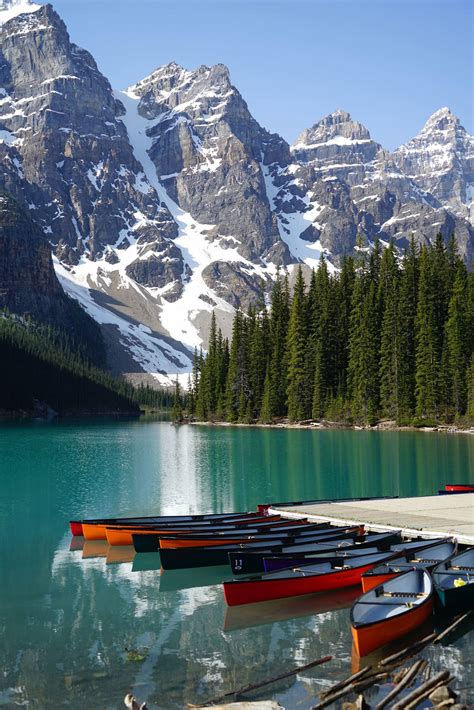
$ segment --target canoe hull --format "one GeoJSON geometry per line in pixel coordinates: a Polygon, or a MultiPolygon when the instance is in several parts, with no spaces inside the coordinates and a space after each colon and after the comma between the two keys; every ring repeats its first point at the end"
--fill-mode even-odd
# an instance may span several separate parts
{"type": "MultiPolygon", "coordinates": [[[[145,527],[139,526],[106,526],[105,530],[106,538],[110,545],[115,546],[133,545],[133,535],[139,535],[145,537],[150,537],[149,549],[137,550],[138,551],[156,551],[159,546],[158,541],[161,536],[189,535],[198,532],[202,534],[212,534],[215,530],[223,531],[228,530],[236,535],[241,529],[244,536],[246,528],[257,528],[261,530],[272,526],[272,522],[280,526],[280,516],[274,516],[267,518],[259,518],[248,521],[230,521],[225,525],[221,522],[211,525],[207,525],[205,530],[201,527],[189,527],[183,526],[174,528],[172,525],[164,526],[161,528],[157,525],[145,527]]],[[[281,523],[281,527],[285,527],[289,524],[286,521],[281,523]]]]}
{"type": "Polygon", "coordinates": [[[74,536],[83,536],[83,531],[82,522],[80,521],[74,521],[72,520],[69,522],[71,534],[74,536]]]}
{"type": "Polygon", "coordinates": [[[429,597],[424,603],[417,606],[402,615],[393,617],[377,623],[371,624],[357,628],[352,627],[352,633],[355,649],[359,657],[365,656],[378,648],[404,636],[414,630],[426,621],[433,614],[433,598],[429,597]]]}
{"type": "Polygon", "coordinates": [[[374,565],[368,564],[362,567],[323,574],[308,575],[307,577],[285,578],[231,582],[224,583],[224,593],[227,604],[232,606],[313,593],[319,593],[359,585],[362,573],[368,570],[374,565]]]}
{"type": "Polygon", "coordinates": [[[469,484],[465,483],[467,484],[446,484],[445,487],[445,491],[452,492],[474,492],[474,484],[469,484]]]}
{"type": "Polygon", "coordinates": [[[243,512],[239,513],[229,513],[193,515],[163,516],[152,516],[120,518],[105,518],[87,519],[79,521],[74,520],[69,522],[72,534],[83,534],[82,530],[84,525],[88,526],[89,539],[105,539],[105,526],[117,526],[126,525],[130,526],[151,525],[155,525],[159,526],[164,524],[169,525],[173,523],[182,524],[182,523],[197,524],[206,522],[215,523],[222,521],[229,521],[237,519],[247,519],[252,520],[258,517],[263,517],[257,512],[243,512]],[[94,533],[89,527],[96,526],[101,530],[102,538],[93,537],[94,533]],[[71,525],[76,526],[77,523],[81,525],[81,533],[74,533],[71,525]]]}
{"type": "Polygon", "coordinates": [[[443,607],[451,613],[460,612],[474,607],[474,583],[465,586],[451,589],[444,589],[436,587],[437,596],[443,607]]]}

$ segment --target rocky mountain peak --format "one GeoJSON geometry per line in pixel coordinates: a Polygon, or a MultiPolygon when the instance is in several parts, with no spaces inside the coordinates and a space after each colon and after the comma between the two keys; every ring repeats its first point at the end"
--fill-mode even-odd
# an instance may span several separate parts
{"type": "Polygon", "coordinates": [[[228,67],[220,63],[211,67],[203,65],[189,71],[173,61],[163,66],[158,68],[149,75],[129,88],[128,92],[142,98],[151,93],[155,100],[165,102],[174,108],[185,95],[190,98],[204,92],[214,97],[225,91],[234,90],[231,84],[228,67]]]}
{"type": "Polygon", "coordinates": [[[392,156],[400,169],[420,186],[439,200],[441,204],[460,216],[474,223],[473,195],[474,191],[474,139],[461,124],[459,118],[447,107],[443,107],[430,116],[422,129],[414,138],[398,148],[392,156]]]}
{"type": "Polygon", "coordinates": [[[460,124],[459,118],[451,112],[451,110],[447,107],[443,107],[431,115],[426,122],[421,132],[422,134],[436,130],[445,130],[448,128],[457,128],[460,124]]]}
{"type": "Polygon", "coordinates": [[[316,147],[330,144],[339,145],[347,145],[357,142],[368,142],[371,140],[369,130],[362,124],[353,120],[350,114],[342,109],[338,109],[324,117],[310,128],[305,130],[298,138],[293,147],[293,151],[302,148],[316,147]]]}

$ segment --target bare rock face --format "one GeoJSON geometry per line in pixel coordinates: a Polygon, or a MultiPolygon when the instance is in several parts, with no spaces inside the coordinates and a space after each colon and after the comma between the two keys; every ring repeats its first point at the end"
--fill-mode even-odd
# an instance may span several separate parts
{"type": "MultiPolygon", "coordinates": [[[[49,241],[61,284],[99,320],[115,362],[134,361],[147,371],[188,368],[190,348],[205,344],[212,311],[228,335],[234,308],[258,304],[270,289],[277,265],[290,270],[298,263],[316,269],[322,253],[334,270],[344,255],[354,253],[359,234],[369,246],[377,239],[405,248],[412,234],[421,243],[429,243],[439,231],[447,242],[454,231],[462,254],[469,266],[474,258],[473,196],[474,192],[474,142],[447,108],[434,114],[417,137],[391,154],[371,138],[368,129],[341,109],[328,115],[303,132],[292,147],[259,125],[222,64],[188,70],[174,63],[166,64],[127,90],[114,93],[90,54],[71,42],[66,27],[50,5],[0,0],[0,188],[10,193],[29,214],[38,231],[31,244],[37,260],[45,259],[40,278],[46,278],[49,241]],[[43,247],[36,242],[43,234],[43,247]]],[[[10,262],[18,267],[13,250],[4,248],[4,279],[10,262]]],[[[46,285],[30,282],[32,292],[46,285]]]]}
{"type": "Polygon", "coordinates": [[[149,152],[159,177],[171,198],[200,223],[212,225],[211,236],[231,236],[236,240],[239,253],[245,258],[254,261],[264,258],[281,263],[285,250],[281,242],[276,220],[268,200],[262,166],[267,160],[278,160],[282,165],[289,162],[289,148],[283,139],[264,130],[252,117],[245,102],[230,81],[228,69],[221,65],[188,71],[173,63],[158,70],[130,89],[140,100],[137,111],[150,122],[147,134],[152,140],[149,152]]]}
{"type": "Polygon", "coordinates": [[[177,233],[176,225],[147,180],[142,167],[135,158],[125,129],[118,117],[123,109],[114,97],[109,82],[99,71],[91,55],[71,42],[64,23],[48,4],[33,12],[15,16],[0,27],[0,128],[4,134],[3,162],[7,169],[0,177],[0,184],[28,207],[64,262],[76,264],[84,254],[93,260],[102,257],[105,247],[117,248],[126,239],[133,243],[136,230],[144,223],[154,226],[157,240],[173,238],[177,233]]]}
{"type": "Polygon", "coordinates": [[[362,234],[369,244],[378,238],[384,241],[392,240],[401,248],[405,248],[412,234],[420,244],[431,241],[436,233],[440,232],[446,240],[455,232],[461,252],[469,264],[473,259],[474,230],[469,222],[466,206],[458,208],[453,193],[468,199],[472,174],[472,138],[468,136],[456,118],[442,110],[429,119],[422,136],[401,148],[392,155],[371,139],[368,130],[344,111],[338,110],[302,133],[291,150],[297,162],[291,169],[293,181],[304,187],[314,206],[319,205],[316,229],[311,232],[336,263],[342,254],[349,253],[355,247],[355,234],[362,234]],[[463,160],[448,159],[447,155],[453,153],[453,145],[463,160]],[[446,177],[448,165],[457,165],[446,177]],[[440,184],[438,166],[445,177],[440,184]],[[324,189],[323,185],[335,186],[333,190],[324,189]],[[452,188],[462,182],[462,188],[452,188]]]}
{"type": "Polygon", "coordinates": [[[394,154],[394,160],[403,172],[417,183],[420,187],[434,196],[448,210],[474,224],[474,137],[469,135],[455,115],[447,108],[442,108],[430,117],[418,135],[406,144],[397,149],[394,154]]]}
{"type": "Polygon", "coordinates": [[[244,268],[237,263],[220,261],[215,261],[205,268],[203,272],[204,281],[216,292],[219,297],[229,302],[236,308],[240,308],[247,310],[250,305],[259,306],[264,302],[264,295],[267,284],[262,277],[246,272],[244,268]]]}
{"type": "Polygon", "coordinates": [[[372,140],[368,129],[359,122],[352,120],[350,114],[342,110],[338,110],[322,119],[311,128],[304,131],[292,147],[293,154],[298,161],[305,163],[311,162],[319,168],[329,170],[332,176],[343,174],[346,178],[350,173],[354,177],[354,165],[364,165],[375,159],[376,155],[383,150],[381,145],[372,140]]]}
{"type": "Polygon", "coordinates": [[[105,365],[105,354],[99,328],[83,311],[76,302],[66,296],[56,276],[53,266],[50,248],[39,228],[13,198],[6,193],[0,192],[0,308],[25,318],[29,318],[38,323],[45,323],[68,333],[86,356],[99,365],[105,365]]]}

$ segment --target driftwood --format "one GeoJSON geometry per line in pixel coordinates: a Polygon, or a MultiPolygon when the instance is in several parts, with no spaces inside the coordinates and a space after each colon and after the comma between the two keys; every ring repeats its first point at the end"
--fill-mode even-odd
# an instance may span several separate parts
{"type": "Polygon", "coordinates": [[[356,680],[360,678],[366,674],[371,668],[371,666],[367,666],[360,671],[356,673],[341,681],[322,693],[321,692],[321,696],[323,697],[334,694],[336,692],[347,685],[352,684],[356,680]]]}
{"type": "Polygon", "coordinates": [[[381,710],[393,700],[403,689],[411,684],[420,671],[423,665],[423,661],[417,660],[412,666],[404,675],[403,677],[395,686],[377,705],[375,710],[381,710]]]}
{"type": "Polygon", "coordinates": [[[473,611],[471,610],[456,618],[453,623],[449,626],[442,632],[436,636],[433,642],[435,644],[439,643],[442,640],[447,636],[466,620],[473,615],[473,611]]]}
{"type": "Polygon", "coordinates": [[[450,677],[450,672],[446,670],[437,674],[431,679],[414,690],[401,701],[393,706],[393,710],[400,710],[408,708],[411,704],[420,702],[422,698],[426,697],[439,685],[446,682],[450,677]]]}
{"type": "Polygon", "coordinates": [[[380,661],[380,665],[383,666],[388,665],[394,662],[404,658],[408,655],[415,654],[419,652],[423,647],[432,641],[436,638],[436,634],[432,633],[409,646],[402,650],[385,658],[380,661]]]}
{"type": "Polygon", "coordinates": [[[455,680],[454,676],[448,676],[448,678],[439,682],[439,683],[432,688],[426,690],[413,701],[410,704],[406,705],[405,710],[414,710],[419,707],[420,702],[425,700],[436,690],[455,680]]]}
{"type": "Polygon", "coordinates": [[[297,667],[285,673],[258,683],[242,687],[231,691],[200,704],[188,704],[188,707],[199,708],[203,708],[210,705],[214,705],[233,696],[238,696],[248,692],[253,691],[265,686],[292,676],[314,667],[332,660],[333,656],[328,655],[305,665],[297,667]]]}
{"type": "Polygon", "coordinates": [[[328,694],[316,705],[310,710],[320,710],[328,706],[350,693],[355,692],[357,693],[370,687],[375,683],[381,680],[385,680],[388,676],[387,672],[373,674],[369,679],[364,679],[357,682],[357,677],[360,677],[362,672],[366,673],[370,667],[350,677],[343,683],[344,688],[338,683],[339,691],[328,694]]]}
{"type": "Polygon", "coordinates": [[[366,690],[376,683],[387,680],[389,675],[388,671],[378,673],[374,674],[368,678],[354,684],[352,690],[358,693],[362,692],[366,690]]]}

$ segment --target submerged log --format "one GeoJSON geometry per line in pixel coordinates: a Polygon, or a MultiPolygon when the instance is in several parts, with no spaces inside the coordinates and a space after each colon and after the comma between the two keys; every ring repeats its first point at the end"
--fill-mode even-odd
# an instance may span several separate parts
{"type": "Polygon", "coordinates": [[[411,684],[423,666],[423,661],[418,659],[412,666],[403,676],[403,677],[395,686],[376,706],[376,710],[381,710],[389,704],[403,689],[411,684]]]}
{"type": "Polygon", "coordinates": [[[472,616],[474,612],[471,609],[462,615],[456,618],[450,626],[449,626],[442,632],[436,636],[433,642],[435,644],[437,644],[472,616]]]}
{"type": "Polygon", "coordinates": [[[246,686],[233,690],[200,704],[188,704],[188,707],[199,708],[208,707],[209,705],[213,705],[231,697],[236,697],[245,693],[256,690],[265,686],[298,674],[304,671],[332,660],[333,656],[329,655],[304,665],[292,669],[284,673],[258,683],[246,686]]]}
{"type": "Polygon", "coordinates": [[[447,681],[450,676],[449,671],[445,670],[437,674],[432,678],[417,688],[404,698],[400,702],[393,706],[393,710],[401,710],[419,702],[425,697],[426,697],[431,693],[434,688],[447,681]]]}
{"type": "Polygon", "coordinates": [[[391,664],[396,661],[403,659],[409,655],[413,655],[417,653],[425,646],[436,638],[436,634],[432,633],[409,646],[402,650],[385,658],[380,661],[380,665],[383,666],[391,664]]]}

